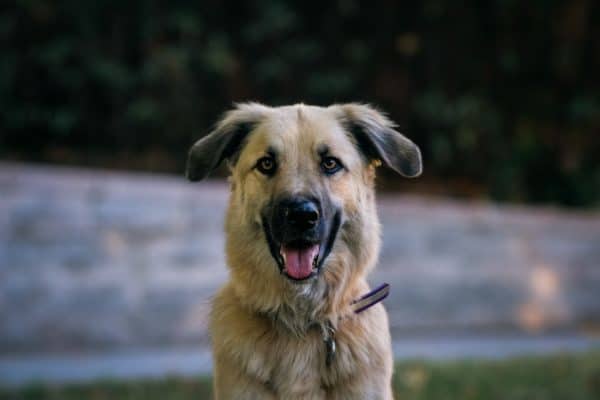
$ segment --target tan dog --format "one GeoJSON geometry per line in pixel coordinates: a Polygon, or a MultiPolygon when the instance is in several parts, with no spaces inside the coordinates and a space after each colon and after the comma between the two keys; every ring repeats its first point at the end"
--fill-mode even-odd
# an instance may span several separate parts
{"type": "Polygon", "coordinates": [[[358,314],[355,301],[369,291],[366,276],[376,263],[380,246],[380,228],[376,212],[374,187],[375,167],[382,163],[409,178],[421,173],[421,156],[417,146],[394,129],[392,122],[371,107],[357,104],[335,105],[325,108],[303,105],[272,108],[259,104],[240,104],[221,120],[214,131],[193,145],[189,153],[187,176],[192,181],[203,179],[225,159],[229,162],[231,173],[231,193],[226,222],[226,252],[231,278],[214,299],[210,324],[215,366],[215,391],[217,399],[361,399],[392,399],[391,379],[393,363],[387,314],[380,302],[358,314]]]}

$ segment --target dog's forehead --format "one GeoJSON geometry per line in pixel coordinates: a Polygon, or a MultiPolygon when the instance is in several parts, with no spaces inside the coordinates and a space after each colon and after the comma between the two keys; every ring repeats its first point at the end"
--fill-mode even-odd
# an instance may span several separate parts
{"type": "Polygon", "coordinates": [[[322,149],[326,147],[339,152],[352,152],[354,148],[349,136],[336,116],[330,109],[314,106],[298,105],[274,108],[258,125],[248,143],[251,148],[264,151],[267,147],[275,151],[284,152],[294,149],[301,149],[306,151],[322,149]]]}

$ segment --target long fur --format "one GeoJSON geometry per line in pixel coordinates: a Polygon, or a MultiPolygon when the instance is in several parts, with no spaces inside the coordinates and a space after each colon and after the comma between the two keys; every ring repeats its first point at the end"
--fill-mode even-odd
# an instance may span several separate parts
{"type": "Polygon", "coordinates": [[[375,265],[380,247],[380,227],[376,211],[374,188],[376,154],[366,154],[347,127],[348,120],[379,129],[393,129],[392,123],[374,109],[364,105],[336,105],[326,108],[298,105],[275,108],[251,103],[240,105],[226,115],[216,128],[231,131],[233,125],[252,122],[252,128],[236,156],[230,163],[231,175],[230,179],[231,191],[225,227],[227,264],[230,270],[230,279],[214,299],[210,323],[215,366],[215,391],[217,399],[344,399],[391,399],[392,354],[387,315],[381,303],[360,314],[353,314],[350,303],[369,290],[366,277],[375,265]],[[283,193],[298,194],[308,190],[319,191],[342,211],[342,224],[332,250],[320,275],[306,283],[293,283],[281,275],[269,251],[259,214],[272,199],[283,193]],[[331,177],[323,176],[318,167],[316,147],[326,145],[345,163],[345,172],[331,177]],[[267,180],[252,167],[268,148],[274,148],[283,156],[277,175],[267,180]],[[323,334],[329,325],[334,328],[337,350],[331,365],[327,366],[323,334]]]}

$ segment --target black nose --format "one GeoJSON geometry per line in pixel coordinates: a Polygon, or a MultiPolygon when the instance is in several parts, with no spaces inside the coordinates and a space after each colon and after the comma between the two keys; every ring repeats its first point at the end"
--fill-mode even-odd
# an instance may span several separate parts
{"type": "Polygon", "coordinates": [[[319,220],[319,212],[317,204],[311,200],[303,199],[287,199],[280,202],[280,209],[282,219],[285,224],[298,231],[306,231],[315,227],[319,220]]]}

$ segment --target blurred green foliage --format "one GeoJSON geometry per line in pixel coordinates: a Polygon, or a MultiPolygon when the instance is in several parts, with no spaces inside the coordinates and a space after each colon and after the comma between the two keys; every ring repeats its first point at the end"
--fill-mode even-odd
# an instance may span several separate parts
{"type": "Polygon", "coordinates": [[[15,0],[0,5],[0,157],[161,171],[181,172],[189,144],[206,132],[217,117],[235,101],[255,100],[274,105],[303,101],[322,105],[346,101],[370,102],[389,112],[405,133],[423,147],[426,173],[421,182],[469,187],[465,191],[503,200],[591,206],[600,203],[600,36],[600,3],[591,1],[452,1],[429,0],[409,2],[341,0],[330,2],[260,0],[250,1],[133,1],[15,0]]]}
{"type": "MultiPolygon", "coordinates": [[[[597,351],[588,354],[534,357],[526,357],[504,360],[445,361],[441,362],[403,361],[396,365],[393,381],[395,397],[405,400],[444,400],[453,399],[486,400],[590,400],[600,398],[600,358],[597,351]]],[[[211,378],[200,377],[195,379],[171,378],[159,380],[146,380],[118,382],[109,381],[66,385],[32,385],[20,388],[0,388],[0,400],[63,400],[96,399],[160,400],[212,399],[211,378]]]]}

